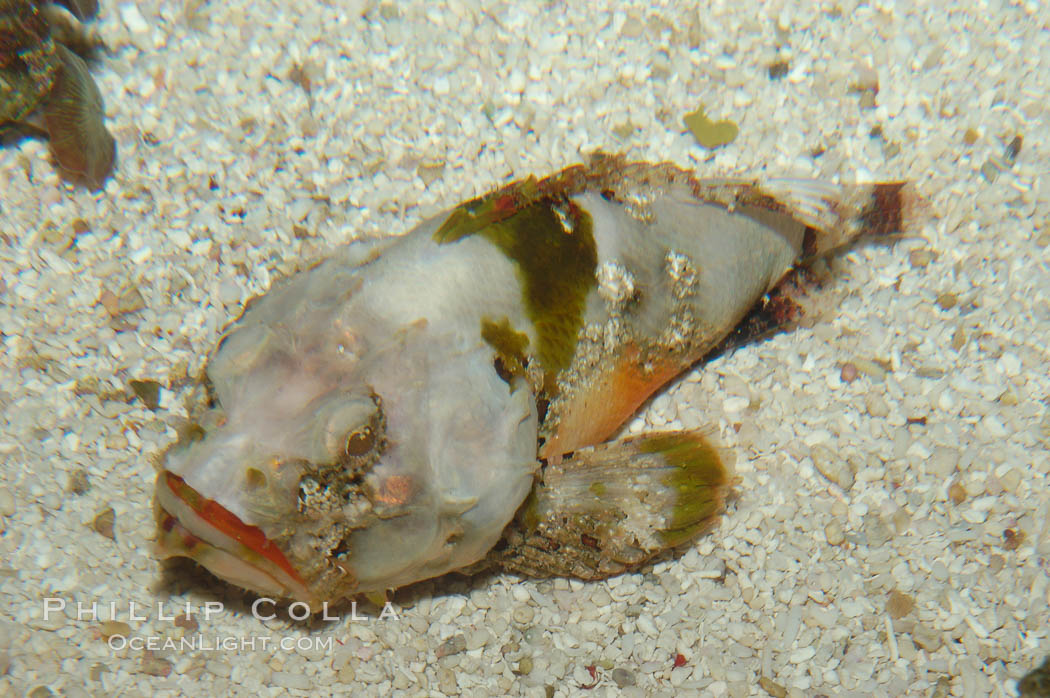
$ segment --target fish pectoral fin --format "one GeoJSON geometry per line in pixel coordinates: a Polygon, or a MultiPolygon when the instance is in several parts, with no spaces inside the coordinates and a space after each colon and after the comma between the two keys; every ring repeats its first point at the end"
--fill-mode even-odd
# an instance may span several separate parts
{"type": "Polygon", "coordinates": [[[651,395],[691,365],[698,357],[669,357],[648,358],[643,350],[633,343],[608,360],[566,401],[557,403],[560,414],[556,422],[556,428],[539,450],[540,457],[552,461],[569,452],[581,452],[581,448],[598,445],[614,435],[651,395]]]}
{"type": "Polygon", "coordinates": [[[533,577],[568,576],[592,580],[615,575],[642,564],[660,552],[682,544],[710,527],[721,511],[732,479],[722,450],[711,445],[705,432],[679,431],[627,438],[576,451],[557,465],[547,464],[534,488],[489,557],[504,570],[533,577]]]}

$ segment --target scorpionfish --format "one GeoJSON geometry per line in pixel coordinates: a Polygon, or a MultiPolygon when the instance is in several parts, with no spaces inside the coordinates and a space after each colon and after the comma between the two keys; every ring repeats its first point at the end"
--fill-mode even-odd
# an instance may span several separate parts
{"type": "Polygon", "coordinates": [[[896,234],[907,227],[912,197],[903,182],[849,185],[797,179],[706,180],[670,164],[648,164],[598,156],[541,180],[526,178],[436,216],[403,236],[347,244],[327,260],[284,281],[251,303],[225,333],[205,367],[209,403],[163,457],[154,497],[161,557],[190,557],[219,577],[254,592],[310,603],[378,593],[456,570],[471,571],[487,565],[526,575],[598,579],[626,571],[706,530],[721,512],[733,476],[705,432],[677,431],[620,437],[621,428],[657,390],[719,348],[763,334],[794,319],[804,288],[797,271],[860,237],[896,234]]]}

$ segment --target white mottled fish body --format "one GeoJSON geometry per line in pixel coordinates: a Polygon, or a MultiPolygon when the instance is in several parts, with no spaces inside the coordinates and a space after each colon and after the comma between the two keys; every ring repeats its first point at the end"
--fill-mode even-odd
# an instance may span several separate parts
{"type": "MultiPolygon", "coordinates": [[[[651,393],[713,349],[795,265],[863,234],[901,227],[900,185],[845,189],[819,184],[806,185],[706,182],[667,165],[645,165],[606,158],[538,182],[526,179],[429,221],[400,238],[351,245],[254,301],[221,342],[206,367],[216,406],[202,417],[196,439],[185,439],[168,451],[156,490],[162,554],[193,557],[224,579],[260,592],[310,601],[396,587],[472,565],[489,553],[543,476],[540,467],[607,441],[651,393]]],[[[640,460],[697,452],[700,442],[683,438],[672,443],[635,443],[627,449],[640,460]]],[[[595,535],[623,536],[603,524],[595,535]]],[[[592,461],[611,462],[608,449],[592,461]]]]}

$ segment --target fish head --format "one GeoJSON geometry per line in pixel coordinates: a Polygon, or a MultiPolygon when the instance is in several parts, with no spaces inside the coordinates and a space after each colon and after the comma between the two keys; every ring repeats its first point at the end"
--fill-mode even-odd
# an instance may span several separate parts
{"type": "Polygon", "coordinates": [[[159,556],[192,558],[222,579],[261,594],[313,603],[399,587],[475,563],[493,546],[531,488],[536,467],[537,410],[528,388],[503,382],[493,368],[490,352],[463,343],[461,334],[420,319],[407,323],[390,321],[346,302],[282,303],[279,295],[248,311],[219,344],[207,366],[212,405],[164,455],[155,493],[159,556]]]}

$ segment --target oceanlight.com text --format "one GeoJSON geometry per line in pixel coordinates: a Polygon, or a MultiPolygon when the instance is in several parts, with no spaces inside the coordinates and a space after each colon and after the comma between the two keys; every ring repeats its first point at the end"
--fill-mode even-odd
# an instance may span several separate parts
{"type": "Polygon", "coordinates": [[[210,636],[199,634],[178,638],[155,636],[128,636],[117,634],[109,637],[107,642],[110,648],[115,651],[130,649],[134,651],[203,651],[207,652],[222,651],[231,652],[279,650],[286,652],[297,652],[332,651],[334,644],[333,637],[293,637],[251,636],[247,637],[225,636],[210,636]]]}

